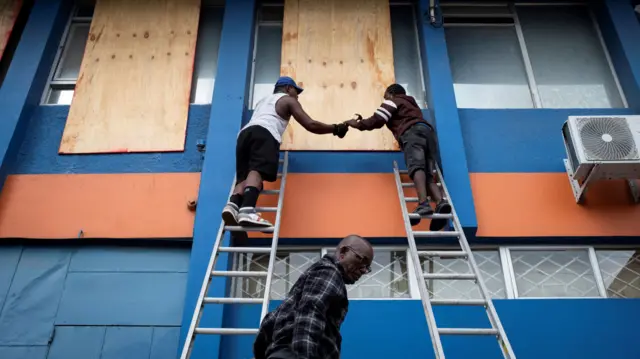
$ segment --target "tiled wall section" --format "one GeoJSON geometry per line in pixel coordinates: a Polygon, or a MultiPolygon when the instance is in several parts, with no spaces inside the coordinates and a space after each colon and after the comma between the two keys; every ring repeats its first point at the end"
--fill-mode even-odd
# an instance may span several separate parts
{"type": "Polygon", "coordinates": [[[108,246],[0,246],[0,358],[12,359],[107,358],[174,358],[177,352],[179,331],[187,274],[189,255],[189,248],[172,246],[161,248],[128,246],[124,247],[108,246]]]}

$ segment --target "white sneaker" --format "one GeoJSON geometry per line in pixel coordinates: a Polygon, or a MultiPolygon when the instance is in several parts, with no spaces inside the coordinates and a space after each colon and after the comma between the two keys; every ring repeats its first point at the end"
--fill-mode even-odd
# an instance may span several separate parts
{"type": "Polygon", "coordinates": [[[261,214],[256,212],[253,208],[249,209],[242,208],[238,214],[238,222],[240,226],[251,227],[271,227],[274,225],[266,219],[262,218],[261,214]]]}
{"type": "Polygon", "coordinates": [[[225,205],[225,206],[222,212],[222,218],[225,224],[225,225],[232,226],[237,226],[238,224],[238,213],[239,209],[237,205],[235,203],[229,202],[225,205]]]}

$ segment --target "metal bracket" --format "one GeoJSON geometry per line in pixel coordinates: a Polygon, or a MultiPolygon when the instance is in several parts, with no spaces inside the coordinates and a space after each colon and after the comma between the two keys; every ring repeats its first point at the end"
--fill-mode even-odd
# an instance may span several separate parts
{"type": "Polygon", "coordinates": [[[584,204],[584,195],[586,191],[588,185],[592,178],[592,176],[596,171],[598,165],[594,165],[594,167],[587,177],[581,186],[573,177],[574,174],[569,162],[568,159],[563,159],[565,167],[569,180],[571,186],[576,200],[576,203],[580,204],[584,204]]]}
{"type": "MultiPolygon", "coordinates": [[[[581,186],[573,177],[573,170],[570,165],[568,159],[563,159],[565,167],[574,195],[576,199],[576,203],[580,204],[584,204],[584,198],[587,188],[593,177],[592,175],[597,172],[598,164],[594,165],[593,169],[590,171],[583,184],[581,186]]],[[[640,190],[638,187],[638,183],[633,179],[628,179],[627,182],[628,183],[633,200],[636,204],[640,203],[640,190]]]]}
{"type": "Polygon", "coordinates": [[[206,148],[206,140],[198,140],[196,144],[197,150],[200,152],[205,152],[206,148]]]}

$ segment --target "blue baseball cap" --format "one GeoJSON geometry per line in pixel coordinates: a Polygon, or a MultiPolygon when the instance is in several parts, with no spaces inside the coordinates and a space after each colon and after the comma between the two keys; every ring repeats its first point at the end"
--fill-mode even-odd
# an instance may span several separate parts
{"type": "Polygon", "coordinates": [[[295,81],[290,77],[286,76],[281,76],[277,81],[275,85],[275,87],[284,86],[291,86],[295,88],[299,94],[304,91],[303,90],[303,89],[297,85],[295,81]]]}

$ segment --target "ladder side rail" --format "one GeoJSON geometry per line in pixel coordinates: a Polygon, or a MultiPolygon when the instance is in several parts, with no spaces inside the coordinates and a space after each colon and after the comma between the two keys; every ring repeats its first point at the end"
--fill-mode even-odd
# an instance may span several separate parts
{"type": "Polygon", "coordinates": [[[499,336],[498,340],[501,341],[500,346],[504,356],[508,359],[517,359],[511,346],[493,303],[492,299],[484,282],[481,277],[480,271],[460,222],[451,197],[445,182],[442,176],[442,172],[437,164],[435,164],[438,178],[442,184],[442,188],[452,208],[454,227],[460,234],[459,238],[459,242],[463,250],[468,253],[468,260],[470,265],[476,276],[477,283],[480,287],[480,291],[486,303],[486,309],[488,316],[493,328],[497,329],[499,336]]]}
{"type": "MultiPolygon", "coordinates": [[[[185,341],[180,359],[186,359],[190,357],[195,339],[195,331],[201,319],[204,309],[203,303],[209,289],[212,279],[212,273],[215,267],[217,257],[217,253],[225,233],[224,229],[225,223],[221,220],[216,239],[213,246],[211,255],[198,298],[195,306],[193,315],[185,341]]],[[[234,175],[233,183],[229,192],[229,197],[232,194],[236,184],[236,176],[234,175]]]]}
{"type": "Polygon", "coordinates": [[[394,161],[394,172],[395,180],[406,232],[412,260],[414,268],[417,278],[419,291],[428,326],[428,328],[434,350],[435,359],[445,359],[444,351],[434,315],[432,306],[430,302],[429,295],[424,278],[416,243],[413,235],[413,231],[410,222],[401,180],[399,169],[396,161],[394,161]]]}
{"type": "Polygon", "coordinates": [[[277,207],[276,218],[274,225],[274,232],[273,232],[271,248],[269,256],[269,261],[265,285],[265,290],[260,319],[260,325],[268,312],[270,300],[270,293],[275,262],[275,259],[277,255],[277,251],[280,227],[286,182],[288,170],[289,154],[287,150],[284,155],[284,160],[281,179],[279,195],[277,207]]]}

